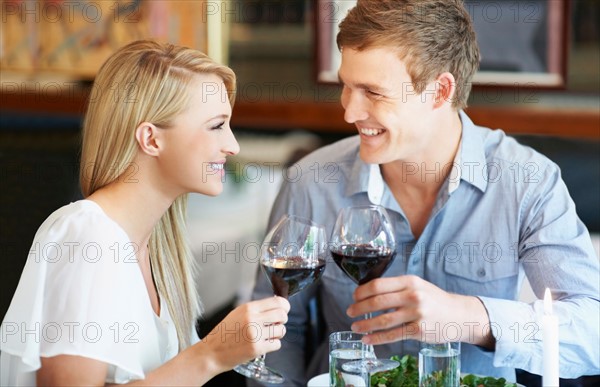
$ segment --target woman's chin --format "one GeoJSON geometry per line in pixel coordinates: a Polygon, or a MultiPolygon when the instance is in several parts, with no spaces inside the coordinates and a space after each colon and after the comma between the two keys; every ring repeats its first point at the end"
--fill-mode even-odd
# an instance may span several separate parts
{"type": "Polygon", "coordinates": [[[205,186],[195,190],[193,191],[196,193],[208,196],[214,197],[218,196],[223,192],[224,188],[222,184],[218,185],[216,185],[211,187],[207,187],[205,186]]]}

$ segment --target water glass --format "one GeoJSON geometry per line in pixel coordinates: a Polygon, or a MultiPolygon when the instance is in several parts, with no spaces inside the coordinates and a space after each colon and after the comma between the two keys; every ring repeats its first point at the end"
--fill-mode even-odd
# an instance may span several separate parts
{"type": "Polygon", "coordinates": [[[363,361],[369,354],[368,347],[361,342],[363,335],[349,331],[333,332],[329,338],[329,373],[330,381],[329,385],[332,387],[352,386],[357,387],[369,387],[370,375],[364,368],[359,370],[351,371],[343,369],[344,364],[354,361],[363,361]]]}
{"type": "Polygon", "coordinates": [[[460,342],[453,342],[451,343],[444,343],[436,344],[422,343],[419,353],[419,387],[460,387],[460,342]]]}

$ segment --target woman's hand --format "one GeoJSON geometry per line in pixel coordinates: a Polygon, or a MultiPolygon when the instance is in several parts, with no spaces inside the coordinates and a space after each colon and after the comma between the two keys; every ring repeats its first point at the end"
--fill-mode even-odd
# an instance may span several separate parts
{"type": "Polygon", "coordinates": [[[221,372],[231,369],[235,366],[266,353],[278,350],[281,346],[280,340],[285,334],[285,325],[290,307],[289,301],[281,297],[270,297],[265,299],[250,302],[240,306],[228,314],[226,318],[222,321],[198,344],[202,351],[209,351],[213,356],[217,369],[221,372]]]}
{"type": "Polygon", "coordinates": [[[347,315],[353,318],[371,312],[385,311],[374,318],[353,322],[352,331],[364,333],[372,332],[365,337],[365,342],[372,344],[380,344],[394,342],[399,340],[412,339],[427,342],[461,341],[488,347],[493,345],[493,339],[489,330],[489,319],[484,306],[478,298],[449,293],[417,276],[408,275],[396,277],[375,279],[357,288],[353,294],[355,302],[348,308],[347,315]]]}

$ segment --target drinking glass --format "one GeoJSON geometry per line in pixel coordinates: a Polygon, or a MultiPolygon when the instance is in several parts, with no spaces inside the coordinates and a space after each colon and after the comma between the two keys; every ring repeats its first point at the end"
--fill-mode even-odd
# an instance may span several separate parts
{"type": "MultiPolygon", "coordinates": [[[[331,254],[338,267],[359,286],[383,275],[394,259],[396,252],[396,247],[394,233],[388,213],[383,207],[374,205],[350,207],[342,209],[338,215],[331,239],[331,254]]],[[[368,345],[370,355],[367,359],[344,364],[345,368],[349,371],[354,367],[366,368],[369,373],[380,372],[396,368],[400,363],[392,360],[377,359],[372,345],[368,345]]],[[[364,318],[372,318],[369,312],[364,318]]]]}
{"type": "MultiPolygon", "coordinates": [[[[276,296],[288,298],[318,281],[324,272],[326,260],[326,236],[324,228],[307,219],[290,215],[284,215],[280,220],[268,233],[261,247],[260,265],[263,272],[267,277],[276,296]]],[[[244,376],[268,383],[279,384],[283,383],[285,379],[281,374],[265,365],[265,354],[247,363],[236,366],[234,370],[244,376]]]]}
{"type": "Polygon", "coordinates": [[[419,353],[419,387],[458,387],[460,384],[460,342],[448,342],[446,343],[435,343],[437,344],[422,343],[419,353]]]}
{"type": "Polygon", "coordinates": [[[334,332],[329,335],[329,386],[334,387],[354,386],[355,387],[370,387],[370,374],[362,369],[357,373],[352,373],[345,369],[344,365],[350,362],[364,359],[367,353],[366,346],[362,341],[363,334],[356,333],[351,331],[344,331],[340,332],[334,332]]]}

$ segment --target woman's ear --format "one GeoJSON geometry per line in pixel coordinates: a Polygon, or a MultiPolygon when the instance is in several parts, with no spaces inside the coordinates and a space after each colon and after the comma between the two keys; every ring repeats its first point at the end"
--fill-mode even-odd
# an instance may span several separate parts
{"type": "Polygon", "coordinates": [[[136,139],[141,151],[146,154],[152,156],[157,156],[159,153],[159,146],[157,137],[159,136],[159,130],[154,124],[146,122],[142,122],[136,129],[135,134],[136,139]]]}
{"type": "Polygon", "coordinates": [[[448,103],[452,105],[455,97],[456,91],[456,82],[454,76],[448,72],[444,72],[438,76],[435,82],[436,86],[436,97],[434,107],[437,108],[441,107],[445,104],[448,103]]]}

